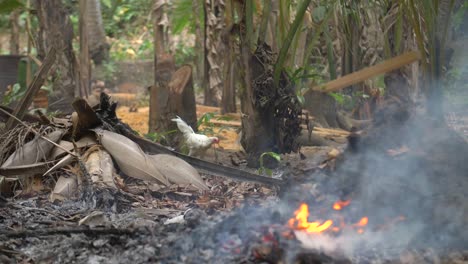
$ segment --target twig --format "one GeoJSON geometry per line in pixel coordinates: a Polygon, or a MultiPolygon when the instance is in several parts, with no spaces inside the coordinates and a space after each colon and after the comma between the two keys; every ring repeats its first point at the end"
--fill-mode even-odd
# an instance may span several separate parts
{"type": "Polygon", "coordinates": [[[13,204],[12,207],[14,207],[21,210],[22,209],[30,211],[35,211],[44,212],[48,214],[52,215],[58,218],[63,221],[66,221],[66,217],[56,213],[52,211],[47,210],[42,208],[29,207],[18,205],[13,204]]]}
{"type": "Polygon", "coordinates": [[[17,121],[22,125],[27,128],[31,129],[31,131],[38,135],[45,140],[57,147],[63,150],[69,154],[75,157],[78,155],[68,150],[44,136],[40,133],[30,126],[29,126],[15,116],[11,114],[4,110],[5,109],[0,108],[0,112],[1,111],[11,117],[17,121]]]}

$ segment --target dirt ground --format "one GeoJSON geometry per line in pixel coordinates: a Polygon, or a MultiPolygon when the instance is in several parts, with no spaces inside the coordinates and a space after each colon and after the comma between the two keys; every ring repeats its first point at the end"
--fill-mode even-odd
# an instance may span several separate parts
{"type": "MultiPolygon", "coordinates": [[[[120,119],[124,122],[130,125],[133,129],[137,131],[142,135],[148,134],[149,107],[139,107],[137,112],[129,112],[130,107],[126,106],[122,106],[117,109],[117,114],[120,119]]],[[[215,134],[220,140],[219,146],[225,150],[236,151],[240,150],[240,147],[238,135],[236,132],[236,127],[224,127],[220,132],[220,126],[216,126],[214,129],[215,134]]],[[[219,113],[219,108],[197,105],[197,117],[200,118],[204,114],[209,112],[214,113],[219,113]]],[[[218,117],[214,117],[215,120],[218,117]]]]}
{"type": "MultiPolygon", "coordinates": [[[[251,183],[233,181],[229,179],[203,174],[203,178],[210,188],[209,192],[197,193],[178,187],[172,187],[154,190],[147,184],[129,179],[125,180],[125,192],[112,193],[110,197],[114,204],[103,206],[102,201],[109,198],[106,193],[97,193],[90,199],[78,199],[61,202],[51,202],[49,198],[50,189],[45,181],[42,189],[6,200],[0,198],[0,263],[188,263],[276,263],[272,261],[252,259],[252,247],[257,242],[265,243],[262,232],[285,224],[293,209],[290,205],[285,212],[281,212],[279,204],[286,194],[279,194],[275,188],[251,183]]],[[[282,166],[274,171],[274,176],[292,179],[308,176],[312,183],[301,186],[307,191],[304,195],[326,199],[330,194],[321,189],[321,183],[329,177],[320,171],[332,148],[327,147],[303,147],[304,160],[298,154],[282,155],[282,166]]],[[[341,263],[468,263],[468,251],[464,248],[440,256],[428,248],[424,251],[408,251],[404,255],[383,259],[373,256],[368,260],[341,263]]],[[[233,166],[243,160],[239,152],[238,135],[234,127],[220,132],[217,126],[214,131],[220,137],[223,150],[218,153],[220,159],[209,154],[207,159],[228,166],[233,166]]],[[[140,107],[137,112],[129,112],[129,106],[124,103],[117,111],[119,118],[141,134],[146,134],[148,129],[148,107],[140,107]]],[[[468,117],[458,113],[448,116],[448,123],[456,131],[468,138],[468,117]]],[[[217,108],[197,106],[197,117],[209,112],[216,112],[217,108]]],[[[334,263],[330,262],[297,262],[302,263],[334,263]]],[[[244,165],[237,165],[240,169],[246,169],[244,165]]],[[[292,194],[298,199],[304,197],[292,194]]],[[[341,152],[345,145],[338,148],[341,152]]]]}

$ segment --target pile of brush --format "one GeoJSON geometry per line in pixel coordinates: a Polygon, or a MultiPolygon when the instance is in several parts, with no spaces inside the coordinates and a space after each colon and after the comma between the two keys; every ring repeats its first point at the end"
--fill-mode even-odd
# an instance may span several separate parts
{"type": "MultiPolygon", "coordinates": [[[[80,197],[88,199],[99,190],[113,193],[117,193],[126,189],[124,179],[134,178],[143,181],[153,189],[158,189],[175,185],[184,187],[186,190],[201,191],[209,189],[195,168],[180,158],[166,154],[147,155],[137,144],[121,133],[132,133],[131,129],[119,121],[115,114],[116,104],[110,102],[110,97],[103,93],[100,104],[92,108],[82,99],[78,99],[72,104],[75,112],[64,118],[49,118],[40,114],[36,122],[26,122],[18,120],[15,128],[3,132],[0,136],[1,147],[0,154],[0,194],[5,197],[36,190],[40,185],[40,188],[49,187],[51,191],[50,199],[54,201],[80,197]]],[[[8,111],[1,109],[3,115],[12,116],[8,111]]]]}

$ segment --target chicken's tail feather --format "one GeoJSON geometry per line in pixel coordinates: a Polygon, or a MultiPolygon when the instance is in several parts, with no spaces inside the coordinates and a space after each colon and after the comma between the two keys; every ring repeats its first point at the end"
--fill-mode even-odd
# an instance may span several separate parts
{"type": "Polygon", "coordinates": [[[184,134],[189,134],[194,133],[193,129],[183,120],[178,116],[176,116],[176,118],[171,119],[171,121],[176,122],[179,130],[184,134]]]}

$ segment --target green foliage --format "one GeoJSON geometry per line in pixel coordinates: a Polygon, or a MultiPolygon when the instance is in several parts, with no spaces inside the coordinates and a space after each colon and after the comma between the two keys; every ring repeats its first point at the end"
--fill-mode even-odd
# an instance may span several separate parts
{"type": "Polygon", "coordinates": [[[280,160],[281,162],[281,158],[280,154],[273,152],[266,152],[262,153],[259,159],[260,167],[259,165],[258,173],[261,174],[265,173],[269,176],[272,176],[272,170],[264,166],[264,158],[265,156],[269,156],[273,158],[279,162],[280,160]]]}
{"type": "Polygon", "coordinates": [[[195,48],[190,46],[185,46],[184,42],[180,42],[178,43],[177,43],[175,52],[174,52],[176,64],[179,65],[186,64],[194,61],[195,57],[195,48]]]}
{"type": "Polygon", "coordinates": [[[323,83],[323,77],[317,70],[318,68],[314,65],[306,67],[300,67],[293,71],[289,70],[285,70],[291,83],[295,87],[296,91],[296,95],[297,99],[301,105],[305,105],[305,99],[302,93],[309,88],[306,86],[307,80],[311,80],[315,83],[323,83]]]}
{"type": "Polygon", "coordinates": [[[295,19],[294,20],[281,47],[277,60],[274,66],[273,74],[274,82],[275,86],[278,86],[281,72],[284,70],[284,64],[286,60],[290,46],[295,36],[299,31],[300,25],[302,25],[303,18],[309,4],[310,4],[311,0],[303,0],[298,7],[295,19]]]}
{"type": "Polygon", "coordinates": [[[26,89],[21,87],[19,83],[15,83],[11,88],[11,90],[6,91],[4,96],[3,99],[3,103],[4,105],[8,105],[12,103],[17,101],[23,97],[26,91],[26,89]]]}
{"type": "Polygon", "coordinates": [[[17,0],[0,0],[0,14],[6,14],[11,12],[19,8],[24,8],[24,4],[17,0]]]}
{"type": "Polygon", "coordinates": [[[143,135],[146,136],[144,137],[154,142],[162,144],[168,144],[168,135],[172,134],[177,132],[177,130],[169,130],[171,131],[161,132],[162,133],[154,132],[143,135]]]}
{"type": "MultiPolygon", "coordinates": [[[[3,97],[2,104],[7,105],[20,100],[25,94],[27,89],[27,87],[22,87],[19,83],[15,83],[11,88],[10,90],[6,91],[3,97]]],[[[51,86],[42,86],[40,90],[46,90],[49,94],[52,90],[51,86]]]]}
{"type": "MultiPolygon", "coordinates": [[[[194,13],[192,7],[192,0],[175,0],[173,3],[173,7],[170,18],[171,19],[172,31],[175,35],[181,33],[184,29],[188,29],[190,32],[194,32],[195,26],[194,19],[194,13]]],[[[200,1],[199,5],[203,5],[203,2],[198,0],[193,1],[200,1]]]]}
{"type": "Polygon", "coordinates": [[[153,44],[151,39],[145,39],[132,41],[126,38],[121,39],[117,40],[112,43],[110,57],[111,55],[111,60],[117,61],[121,61],[131,59],[146,59],[151,58],[154,50],[153,48],[153,44]]]}
{"type": "Polygon", "coordinates": [[[455,11],[453,17],[453,25],[454,31],[462,31],[465,30],[461,28],[462,23],[463,25],[463,20],[468,12],[468,1],[464,1],[464,2],[461,7],[456,10],[455,11]]]}
{"type": "Polygon", "coordinates": [[[333,97],[338,104],[343,105],[345,101],[345,98],[343,94],[334,92],[330,92],[329,95],[333,97]]]}
{"type": "Polygon", "coordinates": [[[314,22],[318,23],[325,19],[326,17],[327,9],[326,7],[321,5],[317,7],[312,10],[312,17],[314,21],[314,22]]]}
{"type": "MultiPolygon", "coordinates": [[[[215,134],[214,129],[215,125],[209,121],[214,118],[217,113],[209,112],[208,112],[201,116],[197,122],[197,128],[200,133],[205,134],[213,135],[215,134]]],[[[216,118],[216,120],[226,121],[230,121],[234,119],[233,118],[228,116],[221,116],[216,118]]],[[[228,126],[221,126],[218,130],[217,135],[221,133],[223,130],[227,130],[232,129],[228,126]]]]}
{"type": "Polygon", "coordinates": [[[102,11],[103,23],[105,27],[106,34],[111,37],[122,36],[127,36],[140,33],[145,27],[150,28],[151,24],[152,0],[140,0],[137,2],[130,0],[125,0],[109,1],[101,0],[102,6],[101,4],[102,11]]]}
{"type": "Polygon", "coordinates": [[[211,124],[210,121],[216,114],[216,113],[211,112],[207,112],[200,117],[197,122],[197,129],[200,129],[201,124],[202,125],[207,126],[211,124]]]}

